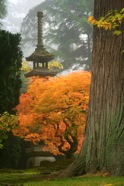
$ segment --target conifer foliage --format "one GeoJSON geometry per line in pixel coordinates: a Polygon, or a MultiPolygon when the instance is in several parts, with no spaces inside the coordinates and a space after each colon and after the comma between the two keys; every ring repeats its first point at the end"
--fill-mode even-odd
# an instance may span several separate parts
{"type": "Polygon", "coordinates": [[[20,70],[22,58],[22,53],[20,47],[19,47],[21,39],[19,34],[12,34],[6,31],[2,31],[1,29],[0,34],[0,76],[0,114],[1,114],[6,111],[10,112],[8,113],[12,112],[12,108],[13,108],[18,104],[19,96],[19,90],[21,86],[20,74],[20,70]]]}

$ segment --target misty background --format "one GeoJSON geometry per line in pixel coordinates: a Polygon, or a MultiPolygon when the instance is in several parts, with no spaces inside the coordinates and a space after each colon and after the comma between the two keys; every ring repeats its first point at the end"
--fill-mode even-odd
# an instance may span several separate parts
{"type": "Polygon", "coordinates": [[[84,0],[83,2],[79,0],[75,1],[74,0],[70,1],[66,1],[42,0],[7,0],[7,15],[2,21],[2,29],[8,31],[12,33],[20,33],[22,39],[21,43],[21,47],[23,54],[24,59],[29,56],[33,53],[36,47],[37,43],[37,12],[42,10],[44,15],[43,20],[43,42],[45,47],[49,52],[54,54],[56,60],[62,63],[65,70],[69,69],[73,70],[84,69],[89,70],[91,65],[92,38],[92,27],[87,21],[88,16],[92,14],[92,8],[93,0],[84,0]]]}
{"type": "Polygon", "coordinates": [[[24,18],[29,11],[31,9],[40,3],[44,1],[45,0],[8,0],[7,7],[7,15],[3,21],[2,19],[2,29],[9,31],[13,33],[21,32],[20,31],[21,27],[21,23],[22,23],[24,18]]]}

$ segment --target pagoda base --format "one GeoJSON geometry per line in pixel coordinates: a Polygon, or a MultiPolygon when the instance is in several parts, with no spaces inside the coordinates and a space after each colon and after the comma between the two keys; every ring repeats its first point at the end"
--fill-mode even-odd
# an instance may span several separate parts
{"type": "Polygon", "coordinates": [[[37,76],[41,77],[52,76],[50,77],[56,76],[56,75],[58,71],[46,69],[33,69],[33,70],[25,74],[25,77],[37,76]]]}
{"type": "Polygon", "coordinates": [[[46,162],[48,163],[45,163],[49,165],[49,163],[52,163],[56,161],[55,157],[49,156],[48,157],[42,156],[35,156],[37,157],[32,157],[28,158],[27,163],[27,168],[39,167],[42,166],[43,163],[46,162]]]}
{"type": "Polygon", "coordinates": [[[26,151],[25,151],[28,157],[27,162],[27,168],[39,167],[43,165],[46,161],[46,164],[50,165],[48,164],[56,161],[56,160],[53,154],[47,151],[43,151],[43,147],[44,149],[45,145],[32,145],[28,148],[26,148],[26,151]]]}

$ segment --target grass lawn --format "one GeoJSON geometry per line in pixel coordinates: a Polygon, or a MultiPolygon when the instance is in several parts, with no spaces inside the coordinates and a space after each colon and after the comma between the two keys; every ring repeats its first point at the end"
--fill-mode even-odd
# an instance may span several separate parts
{"type": "Polygon", "coordinates": [[[97,175],[87,175],[78,177],[66,178],[61,178],[53,177],[52,178],[51,173],[64,168],[67,166],[68,162],[63,162],[65,163],[59,162],[53,164],[49,164],[49,166],[44,166],[39,168],[23,170],[19,170],[3,169],[0,170],[0,186],[44,186],[124,186],[124,177],[113,177],[97,175]]]}
{"type": "Polygon", "coordinates": [[[54,179],[50,178],[51,179],[44,177],[44,179],[41,175],[41,178],[36,176],[38,174],[31,172],[33,173],[12,173],[8,174],[6,173],[2,173],[0,176],[0,185],[3,186],[1,185],[11,186],[11,184],[16,185],[14,186],[18,186],[21,184],[24,186],[124,186],[124,177],[110,177],[94,176],[90,176],[66,178],[61,179],[53,178],[54,179]]]}
{"type": "Polygon", "coordinates": [[[98,177],[92,176],[94,177],[86,177],[78,178],[80,177],[72,178],[57,179],[53,180],[47,180],[35,182],[29,182],[24,184],[24,186],[124,186],[124,178],[120,177],[98,177]]]}

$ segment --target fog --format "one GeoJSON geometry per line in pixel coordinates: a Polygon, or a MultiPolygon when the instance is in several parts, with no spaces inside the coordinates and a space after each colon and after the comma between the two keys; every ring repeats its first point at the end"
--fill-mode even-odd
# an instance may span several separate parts
{"type": "Polygon", "coordinates": [[[23,20],[23,19],[29,11],[31,9],[37,5],[44,1],[45,0],[8,0],[7,5],[7,15],[3,21],[2,19],[2,25],[3,23],[2,29],[9,31],[13,33],[21,32],[20,31],[21,24],[23,20]]]}

